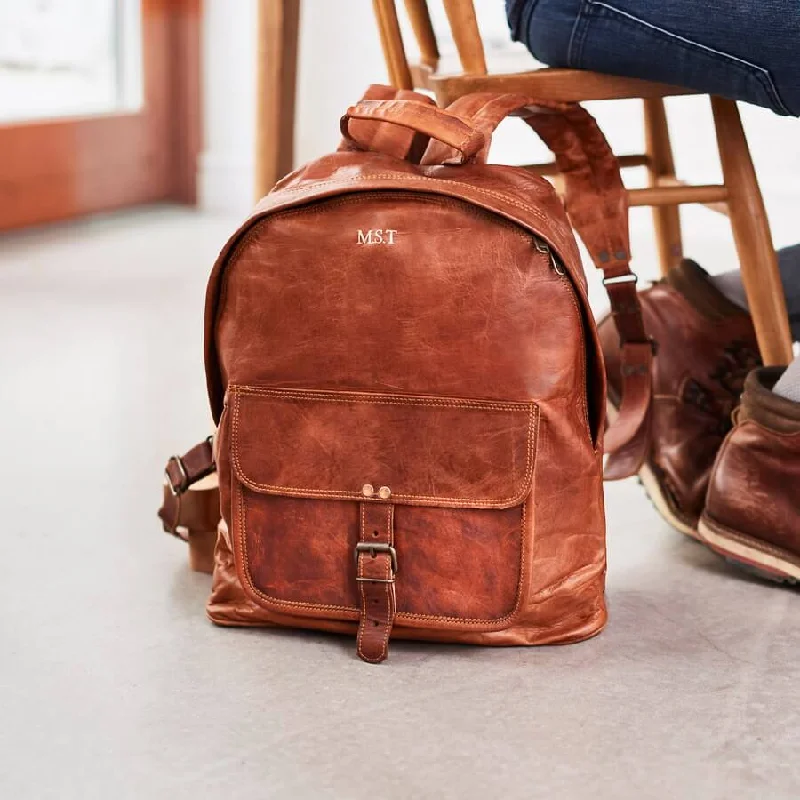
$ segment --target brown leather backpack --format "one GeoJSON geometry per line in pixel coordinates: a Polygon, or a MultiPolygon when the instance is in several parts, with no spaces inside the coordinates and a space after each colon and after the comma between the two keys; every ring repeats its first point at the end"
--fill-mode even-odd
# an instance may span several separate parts
{"type": "MultiPolygon", "coordinates": [[[[634,472],[643,460],[649,414],[651,345],[645,334],[628,260],[627,203],[616,160],[592,117],[580,107],[511,95],[470,95],[441,111],[420,95],[375,86],[343,118],[340,150],[304,166],[281,181],[225,246],[209,279],[205,315],[207,387],[218,434],[183,456],[170,458],[162,519],[170,532],[210,540],[208,515],[218,518],[216,494],[186,491],[217,466],[221,514],[207,615],[219,625],[301,627],[356,635],[358,655],[370,662],[384,660],[389,638],[509,645],[573,642],[592,636],[604,626],[605,529],[602,486],[605,409],[604,369],[576,242],[561,202],[548,182],[523,168],[484,164],[492,131],[507,114],[521,115],[553,151],[566,182],[566,209],[596,264],[603,270],[623,344],[624,391],[620,416],[605,438],[612,478],[634,472]]],[[[195,567],[212,566],[201,546],[195,548],[195,567]]]]}

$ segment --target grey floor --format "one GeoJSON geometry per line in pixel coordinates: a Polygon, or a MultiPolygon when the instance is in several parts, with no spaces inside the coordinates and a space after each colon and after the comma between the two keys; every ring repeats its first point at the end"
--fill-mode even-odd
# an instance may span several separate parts
{"type": "Polygon", "coordinates": [[[800,596],[750,580],[663,524],[632,481],[608,487],[610,625],[591,642],[565,648],[500,650],[396,643],[389,664],[376,668],[355,660],[351,641],[324,635],[218,630],[202,614],[209,580],[186,569],[184,547],[162,534],[154,515],[164,458],[204,434],[209,424],[202,382],[201,309],[206,275],[233,222],[169,209],[148,211],[0,239],[0,404],[3,426],[0,478],[6,527],[0,581],[0,798],[488,798],[800,798],[800,596]]]}

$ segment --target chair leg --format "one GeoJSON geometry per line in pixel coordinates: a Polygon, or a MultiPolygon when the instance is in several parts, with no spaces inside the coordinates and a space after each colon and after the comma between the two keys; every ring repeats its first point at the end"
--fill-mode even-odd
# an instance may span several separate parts
{"type": "Polygon", "coordinates": [[[373,12],[378,26],[381,46],[390,82],[396,89],[413,89],[413,82],[405,52],[401,30],[398,18],[395,0],[373,0],[373,12]]]}
{"type": "Polygon", "coordinates": [[[725,183],[728,189],[730,217],[744,285],[763,361],[768,365],[787,365],[792,359],[792,342],[783,288],[766,212],[737,107],[734,101],[712,96],[711,101],[717,140],[725,183]]]}
{"type": "MultiPolygon", "coordinates": [[[[663,99],[658,97],[643,99],[644,108],[645,151],[650,161],[648,169],[650,186],[657,186],[660,179],[675,180],[675,170],[666,114],[663,99]]],[[[664,276],[670,268],[678,264],[683,256],[679,211],[678,206],[659,206],[652,209],[661,272],[664,276]]]]}
{"type": "Polygon", "coordinates": [[[256,194],[258,199],[269,191],[275,183],[293,169],[293,140],[294,134],[297,61],[299,29],[299,0],[259,0],[258,106],[256,148],[256,194]]]}

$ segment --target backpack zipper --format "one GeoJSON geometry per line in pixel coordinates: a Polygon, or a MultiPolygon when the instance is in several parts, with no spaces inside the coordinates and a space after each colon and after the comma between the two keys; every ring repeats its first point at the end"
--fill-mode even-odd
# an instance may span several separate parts
{"type": "Polygon", "coordinates": [[[534,242],[536,250],[541,253],[548,255],[551,268],[555,271],[556,274],[562,277],[566,277],[566,272],[562,265],[560,264],[552,250],[548,244],[534,235],[534,242]]]}
{"type": "Polygon", "coordinates": [[[568,287],[575,303],[578,316],[578,323],[582,354],[581,359],[584,376],[584,390],[582,401],[584,417],[590,438],[594,444],[595,438],[592,432],[592,428],[588,408],[589,375],[588,371],[586,334],[584,317],[576,300],[577,290],[571,277],[549,244],[540,238],[533,235],[535,249],[540,253],[548,256],[551,269],[555,272],[568,287]]]}

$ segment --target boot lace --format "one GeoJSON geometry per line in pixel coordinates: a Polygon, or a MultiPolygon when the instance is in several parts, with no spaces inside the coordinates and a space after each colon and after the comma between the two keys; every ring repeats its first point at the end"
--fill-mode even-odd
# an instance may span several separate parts
{"type": "Polygon", "coordinates": [[[749,372],[761,365],[761,360],[756,350],[746,342],[735,341],[724,349],[721,359],[707,376],[714,388],[709,388],[694,379],[689,379],[684,386],[683,401],[692,405],[708,416],[710,425],[709,432],[724,437],[732,428],[731,414],[739,403],[745,380],[749,372]]]}

